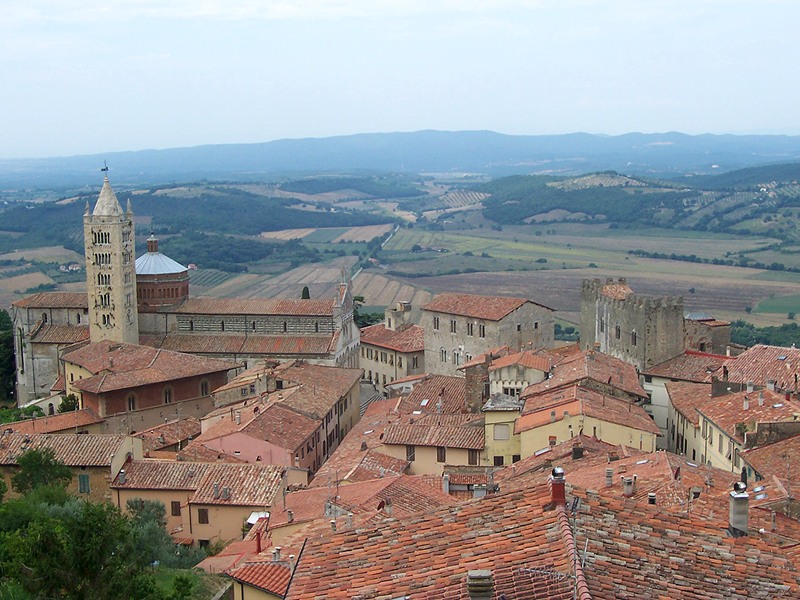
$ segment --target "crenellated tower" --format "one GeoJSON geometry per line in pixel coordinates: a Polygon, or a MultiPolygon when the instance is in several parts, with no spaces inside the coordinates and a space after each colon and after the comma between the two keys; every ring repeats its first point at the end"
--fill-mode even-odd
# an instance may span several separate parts
{"type": "Polygon", "coordinates": [[[126,212],[122,209],[106,175],[94,210],[90,213],[88,201],[84,215],[84,233],[88,302],[90,325],[90,337],[92,342],[107,340],[135,344],[139,341],[135,265],[135,244],[133,214],[129,200],[126,212]]]}

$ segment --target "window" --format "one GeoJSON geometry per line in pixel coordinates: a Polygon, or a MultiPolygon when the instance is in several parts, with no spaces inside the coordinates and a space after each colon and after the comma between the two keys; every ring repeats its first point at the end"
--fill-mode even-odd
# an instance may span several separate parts
{"type": "Polygon", "coordinates": [[[201,396],[205,396],[209,395],[209,383],[207,380],[203,380],[200,384],[200,394],[201,396]]]}
{"type": "Polygon", "coordinates": [[[315,322],[315,333],[319,333],[319,322],[315,322]]]}
{"type": "Polygon", "coordinates": [[[412,368],[415,369],[419,367],[419,357],[417,356],[413,356],[412,359],[412,368]]]}
{"type": "Polygon", "coordinates": [[[385,363],[387,362],[387,353],[385,352],[381,352],[380,355],[380,362],[385,363]]]}
{"type": "Polygon", "coordinates": [[[181,514],[181,505],[180,501],[172,501],[171,504],[171,515],[174,516],[180,516],[181,514]]]}
{"type": "Polygon", "coordinates": [[[406,448],[406,460],[411,462],[415,461],[415,446],[413,445],[407,445],[406,448]]]}
{"type": "Polygon", "coordinates": [[[493,430],[493,436],[494,440],[508,440],[510,436],[510,429],[508,424],[495,424],[493,430]]]}
{"type": "Polygon", "coordinates": [[[521,455],[517,454],[513,455],[512,456],[512,464],[521,460],[521,455]]]}
{"type": "Polygon", "coordinates": [[[516,326],[516,330],[517,332],[521,332],[522,330],[522,326],[521,324],[517,324],[516,326]]]}
{"type": "Polygon", "coordinates": [[[481,324],[479,326],[479,337],[481,338],[485,338],[485,325],[481,324]]]}
{"type": "Polygon", "coordinates": [[[740,466],[740,462],[739,449],[735,447],[733,455],[734,459],[733,461],[734,463],[734,467],[739,468],[740,466]]]}
{"type": "Polygon", "coordinates": [[[403,364],[403,361],[402,356],[398,356],[397,359],[397,363],[399,368],[402,368],[403,364]]]}
{"type": "Polygon", "coordinates": [[[136,410],[136,398],[134,394],[130,394],[127,398],[127,400],[128,410],[131,411],[136,410]]]}
{"type": "Polygon", "coordinates": [[[450,332],[452,333],[456,333],[457,331],[457,324],[455,319],[451,319],[450,322],[450,332]]]}
{"type": "Polygon", "coordinates": [[[200,508],[198,511],[198,524],[209,524],[209,518],[208,509],[204,508],[200,508]]]}
{"type": "Polygon", "coordinates": [[[479,450],[469,449],[468,452],[468,464],[473,466],[479,464],[479,450]]]}
{"type": "Polygon", "coordinates": [[[439,328],[439,318],[440,317],[437,316],[433,317],[433,328],[434,330],[438,330],[439,328]]]}
{"type": "Polygon", "coordinates": [[[251,383],[250,385],[249,383],[249,393],[251,394],[255,394],[256,392],[256,387],[255,383],[251,383]]]}
{"type": "Polygon", "coordinates": [[[503,466],[504,464],[504,456],[494,456],[493,458],[493,462],[494,466],[503,466]]]}
{"type": "Polygon", "coordinates": [[[718,437],[718,450],[720,454],[723,452],[723,435],[720,433],[718,437]]]}
{"type": "Polygon", "coordinates": [[[78,474],[79,486],[79,493],[83,493],[88,494],[90,493],[90,483],[88,474],[78,474]]]}
{"type": "Polygon", "coordinates": [[[631,344],[632,346],[636,346],[637,344],[637,335],[636,331],[632,331],[631,334],[631,344]]]}
{"type": "Polygon", "coordinates": [[[437,462],[441,463],[445,463],[446,461],[446,447],[437,447],[437,462]]]}
{"type": "Polygon", "coordinates": [[[605,323],[603,318],[600,318],[599,321],[599,329],[600,333],[603,333],[605,330],[605,323]]]}
{"type": "Polygon", "coordinates": [[[469,336],[473,336],[474,334],[474,324],[472,323],[467,323],[467,335],[469,336]]]}
{"type": "Polygon", "coordinates": [[[448,362],[447,361],[447,350],[441,347],[440,352],[440,361],[444,363],[448,362]]]}
{"type": "Polygon", "coordinates": [[[169,404],[172,402],[173,398],[173,392],[172,387],[168,386],[164,388],[163,393],[163,400],[165,404],[169,404]]]}
{"type": "Polygon", "coordinates": [[[615,337],[618,341],[621,337],[621,329],[619,325],[618,324],[615,328],[615,337]]]}
{"type": "Polygon", "coordinates": [[[453,358],[453,364],[455,365],[459,365],[460,363],[460,354],[456,351],[455,350],[452,354],[453,358]]]}
{"type": "Polygon", "coordinates": [[[539,322],[537,321],[535,321],[533,325],[534,330],[538,330],[539,328],[539,322]]]}

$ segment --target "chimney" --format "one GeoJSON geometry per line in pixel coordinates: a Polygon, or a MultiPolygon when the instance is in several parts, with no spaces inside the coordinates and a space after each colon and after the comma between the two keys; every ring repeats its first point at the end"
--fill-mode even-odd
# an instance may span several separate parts
{"type": "Polygon", "coordinates": [[[749,410],[749,399],[747,395],[745,395],[743,401],[743,410],[745,411],[749,410]]]}
{"type": "Polygon", "coordinates": [[[767,380],[767,389],[771,391],[775,391],[776,380],[771,380],[767,380]]]}
{"type": "Polygon", "coordinates": [[[747,384],[747,392],[749,393],[753,393],[754,389],[754,382],[752,381],[748,381],[747,384]]]}
{"type": "Polygon", "coordinates": [[[348,512],[345,518],[346,526],[349,529],[351,529],[353,525],[353,512],[348,512]]]}
{"type": "Polygon", "coordinates": [[[121,469],[118,476],[118,483],[123,486],[126,482],[126,473],[124,469],[121,469]]]}
{"type": "Polygon", "coordinates": [[[613,478],[614,472],[613,468],[609,467],[605,469],[605,482],[607,487],[613,486],[613,478]]]}
{"type": "Polygon", "coordinates": [[[648,494],[648,504],[652,505],[656,505],[657,497],[655,492],[651,492],[649,493],[648,494]]]}
{"type": "Polygon", "coordinates": [[[583,446],[579,444],[575,444],[572,448],[572,459],[575,460],[581,459],[583,456],[584,450],[583,446]]]}
{"type": "Polygon", "coordinates": [[[477,484],[473,486],[473,498],[482,498],[486,496],[487,492],[487,486],[484,484],[477,484]]]}
{"type": "Polygon", "coordinates": [[[228,487],[223,487],[222,490],[221,496],[223,500],[229,500],[230,498],[230,488],[228,487]]]}
{"type": "Polygon", "coordinates": [[[734,482],[733,489],[730,493],[729,525],[728,530],[733,537],[740,537],[748,535],[748,521],[749,495],[747,492],[747,486],[742,481],[734,482]]]}
{"type": "Polygon", "coordinates": [[[277,546],[274,548],[274,552],[275,560],[277,561],[281,560],[281,546],[277,546]]]}
{"type": "Polygon", "coordinates": [[[623,486],[623,495],[628,498],[632,497],[635,493],[635,488],[634,479],[631,477],[626,477],[622,476],[623,486]]]}
{"type": "Polygon", "coordinates": [[[566,505],[565,484],[565,478],[564,469],[561,467],[554,467],[552,470],[549,482],[550,483],[552,502],[556,505],[566,505]]]}
{"type": "Polygon", "coordinates": [[[469,600],[491,600],[494,596],[494,587],[492,573],[490,570],[469,570],[467,576],[467,589],[469,600]]]}
{"type": "Polygon", "coordinates": [[[368,448],[367,443],[365,440],[361,442],[361,448],[360,446],[361,451],[366,451],[368,448]]]}
{"type": "Polygon", "coordinates": [[[213,482],[213,498],[215,499],[219,499],[220,495],[220,493],[219,484],[215,482],[214,484],[213,482]]]}
{"type": "Polygon", "coordinates": [[[331,528],[333,533],[336,533],[336,529],[337,529],[336,525],[336,521],[335,519],[331,519],[330,522],[331,528]]]}
{"type": "Polygon", "coordinates": [[[444,474],[442,480],[443,492],[449,494],[450,492],[450,478],[449,474],[444,474]]]}
{"type": "Polygon", "coordinates": [[[287,521],[288,523],[292,523],[294,519],[294,517],[293,510],[289,509],[288,511],[287,509],[287,521]]]}
{"type": "Polygon", "coordinates": [[[256,553],[259,554],[262,552],[261,539],[261,531],[257,531],[256,534],[256,553]]]}
{"type": "Polygon", "coordinates": [[[758,401],[758,405],[760,406],[764,406],[764,394],[762,389],[761,391],[759,391],[758,401]]]}
{"type": "Polygon", "coordinates": [[[235,422],[237,425],[241,423],[241,415],[240,411],[235,411],[235,422]]]}
{"type": "Polygon", "coordinates": [[[393,512],[393,506],[391,498],[389,497],[390,498],[386,498],[384,505],[384,510],[388,516],[392,516],[393,512]]]}

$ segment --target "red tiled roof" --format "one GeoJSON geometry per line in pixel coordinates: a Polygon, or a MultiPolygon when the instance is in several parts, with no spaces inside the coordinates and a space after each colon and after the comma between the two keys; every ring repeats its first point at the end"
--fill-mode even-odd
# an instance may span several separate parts
{"type": "Polygon", "coordinates": [[[515,433],[526,431],[552,422],[552,410],[556,413],[555,420],[559,421],[565,418],[565,412],[571,416],[584,415],[608,422],[622,425],[657,435],[661,432],[652,419],[642,407],[625,400],[621,400],[581,386],[574,385],[531,396],[527,399],[521,416],[515,423],[515,433]]]}
{"type": "Polygon", "coordinates": [[[398,330],[390,330],[383,324],[377,324],[361,329],[361,344],[368,344],[405,353],[424,351],[424,329],[416,325],[411,324],[403,327],[398,330]]]}
{"type": "Polygon", "coordinates": [[[96,375],[73,383],[80,390],[95,393],[99,393],[170,381],[228,370],[237,367],[238,363],[225,360],[195,356],[166,350],[158,350],[151,347],[117,343],[106,340],[89,344],[64,355],[64,361],[81,366],[96,375]]]}
{"type": "Polygon", "coordinates": [[[704,383],[682,382],[666,382],[666,389],[673,407],[696,427],[700,427],[700,418],[697,409],[715,401],[711,397],[711,385],[704,383]]]}
{"type": "Polygon", "coordinates": [[[614,283],[604,285],[601,290],[601,294],[611,299],[624,300],[628,295],[633,294],[633,290],[626,283],[614,283]]]}
{"type": "Polygon", "coordinates": [[[344,397],[355,386],[358,393],[357,386],[363,374],[363,369],[357,369],[336,367],[297,362],[288,364],[283,368],[275,371],[284,382],[298,383],[299,388],[283,400],[284,405],[317,419],[324,418],[340,398],[344,397]]]}
{"type": "Polygon", "coordinates": [[[140,341],[152,346],[175,351],[196,354],[258,354],[290,357],[297,356],[323,356],[330,353],[334,345],[334,336],[285,336],[218,334],[189,334],[171,333],[162,338],[154,336],[141,336],[140,341]]]}
{"type": "Polygon", "coordinates": [[[246,565],[227,572],[227,574],[236,581],[241,582],[247,585],[261,589],[269,593],[284,598],[292,575],[292,569],[287,564],[271,563],[250,563],[246,565]]]}
{"type": "Polygon", "coordinates": [[[458,315],[472,318],[498,321],[527,303],[536,304],[544,308],[550,309],[525,298],[519,298],[449,293],[444,293],[436,296],[432,301],[421,308],[427,311],[458,315]]]}
{"type": "Polygon", "coordinates": [[[722,378],[722,366],[731,365],[736,358],[687,350],[682,354],[656,365],[644,372],[648,375],[671,379],[698,382],[710,383],[713,377],[722,378]]]}
{"type": "Polygon", "coordinates": [[[17,433],[53,433],[62,432],[104,422],[105,419],[98,417],[90,408],[85,409],[20,421],[13,422],[0,425],[0,431],[4,431],[10,429],[17,433]]]}
{"type": "Polygon", "coordinates": [[[194,417],[190,417],[178,420],[178,419],[135,433],[134,437],[142,439],[143,445],[144,452],[156,451],[166,447],[171,446],[195,437],[201,433],[201,425],[199,420],[194,417]]]}
{"type": "Polygon", "coordinates": [[[485,363],[490,355],[493,359],[502,357],[511,353],[511,348],[505,344],[504,346],[494,347],[466,362],[461,365],[457,370],[464,370],[471,367],[485,363]]]}
{"type": "Polygon", "coordinates": [[[385,428],[383,443],[393,445],[407,445],[472,449],[484,450],[484,430],[483,425],[471,425],[459,426],[404,424],[393,424],[385,428]]]}
{"type": "Polygon", "coordinates": [[[736,429],[737,423],[746,423],[752,430],[755,423],[768,422],[795,421],[795,414],[800,414],[800,402],[791,399],[786,401],[784,395],[768,390],[752,392],[742,392],[716,397],[710,402],[697,409],[705,416],[732,438],[742,440],[742,436],[736,429]],[[759,407],[759,398],[763,392],[764,404],[759,407]],[[744,410],[745,398],[748,398],[748,408],[744,410]]]}
{"type": "Polygon", "coordinates": [[[15,465],[19,455],[27,450],[48,448],[53,450],[55,459],[69,466],[77,466],[110,467],[112,461],[126,442],[126,436],[122,435],[100,434],[35,434],[11,433],[3,436],[3,442],[0,446],[0,464],[7,465],[15,465]]]}
{"type": "Polygon", "coordinates": [[[125,482],[121,482],[118,475],[110,487],[115,489],[140,490],[187,490],[195,492],[188,502],[196,504],[213,504],[237,506],[255,506],[266,507],[272,504],[281,484],[282,467],[273,465],[236,464],[224,463],[193,463],[177,461],[149,460],[133,460],[125,464],[125,482]],[[223,497],[222,488],[229,489],[228,498],[223,497]],[[220,496],[215,497],[215,484],[220,496]]]}
{"type": "Polygon", "coordinates": [[[219,315],[223,314],[238,315],[274,315],[297,316],[333,316],[335,307],[335,299],[287,299],[253,298],[244,299],[230,298],[217,298],[200,297],[189,299],[178,308],[173,311],[180,314],[204,314],[219,315]]]}
{"type": "Polygon", "coordinates": [[[89,325],[44,324],[34,329],[31,339],[31,343],[52,344],[70,344],[80,342],[89,339],[89,325]]]}
{"type": "Polygon", "coordinates": [[[635,366],[604,353],[589,351],[569,355],[557,363],[550,378],[528,386],[521,394],[522,399],[541,392],[580,382],[585,379],[590,379],[635,396],[646,398],[648,393],[642,388],[635,366]]]}
{"type": "Polygon", "coordinates": [[[795,435],[783,440],[763,446],[744,450],[740,455],[762,478],[767,479],[774,476],[781,480],[786,481],[794,467],[794,461],[800,454],[800,435],[795,435]]]}
{"type": "Polygon", "coordinates": [[[529,350],[504,356],[494,360],[489,368],[490,372],[507,366],[516,365],[526,368],[547,372],[551,369],[552,363],[550,357],[536,351],[529,350]]]}
{"type": "Polygon", "coordinates": [[[414,411],[431,412],[437,412],[440,397],[442,401],[442,408],[441,413],[446,414],[466,412],[466,380],[462,377],[439,375],[429,375],[424,379],[415,385],[410,393],[401,400],[398,408],[401,413],[410,413],[414,411]]]}
{"type": "Polygon", "coordinates": [[[247,461],[232,454],[226,454],[217,450],[206,447],[203,443],[196,440],[193,440],[177,454],[177,460],[195,463],[211,463],[215,462],[230,463],[246,463],[247,461]]]}
{"type": "Polygon", "coordinates": [[[88,309],[88,299],[86,293],[78,292],[40,292],[32,295],[11,304],[19,308],[76,308],[88,309]]]}
{"type": "Polygon", "coordinates": [[[58,376],[58,377],[50,389],[51,392],[66,392],[66,387],[65,376],[62,374],[58,376]]]}
{"type": "Polygon", "coordinates": [[[311,418],[277,402],[263,410],[241,429],[241,432],[253,437],[264,440],[293,452],[301,446],[315,431],[321,427],[321,422],[311,418]]]}
{"type": "Polygon", "coordinates": [[[798,375],[800,371],[800,349],[765,345],[756,345],[737,356],[736,360],[729,365],[729,380],[744,384],[751,381],[758,386],[765,386],[769,380],[775,381],[777,389],[795,391],[800,389],[798,382],[798,375]]]}

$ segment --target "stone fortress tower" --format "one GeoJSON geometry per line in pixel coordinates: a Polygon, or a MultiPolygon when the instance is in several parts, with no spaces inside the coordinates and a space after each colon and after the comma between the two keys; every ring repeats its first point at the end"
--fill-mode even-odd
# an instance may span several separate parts
{"type": "Polygon", "coordinates": [[[134,344],[139,342],[135,264],[135,243],[133,215],[129,200],[127,209],[124,213],[106,175],[96,204],[91,214],[88,201],[84,215],[84,233],[90,336],[92,343],[106,340],[134,344]]]}

